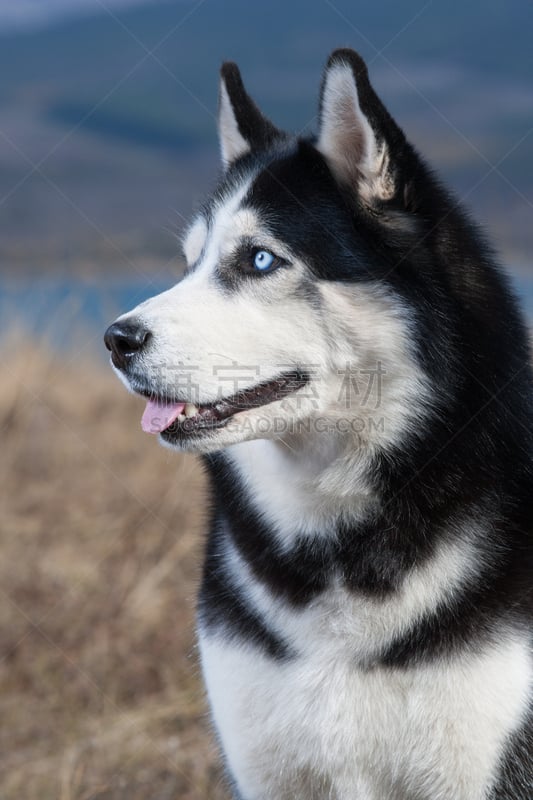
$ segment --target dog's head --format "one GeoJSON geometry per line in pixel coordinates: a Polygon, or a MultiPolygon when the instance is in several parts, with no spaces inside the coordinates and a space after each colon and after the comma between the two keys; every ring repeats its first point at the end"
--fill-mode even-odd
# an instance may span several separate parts
{"type": "MultiPolygon", "coordinates": [[[[224,173],[219,186],[192,223],[183,243],[188,269],[179,284],[123,315],[107,330],[106,339],[114,367],[129,388],[148,398],[142,426],[173,447],[208,452],[251,438],[279,438],[304,432],[351,434],[369,448],[398,440],[424,412],[428,398],[418,334],[420,302],[428,253],[424,234],[432,225],[423,201],[430,175],[373,90],[365,64],[353,50],[334,51],[324,71],[320,98],[318,135],[308,140],[279,131],[260,111],[245,91],[238,68],[231,62],[222,66],[218,124],[224,173]]],[[[439,291],[432,281],[428,293],[439,291]]]]}

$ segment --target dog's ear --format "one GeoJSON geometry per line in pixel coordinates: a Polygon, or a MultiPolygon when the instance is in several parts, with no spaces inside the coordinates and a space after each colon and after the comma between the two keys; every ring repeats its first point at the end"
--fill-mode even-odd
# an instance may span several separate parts
{"type": "Polygon", "coordinates": [[[353,50],[341,49],[333,52],[328,61],[323,76],[320,98],[320,127],[317,146],[325,157],[338,180],[352,187],[368,203],[391,200],[399,188],[395,181],[397,161],[401,156],[406,143],[403,133],[391,117],[375,93],[369,81],[367,68],[362,58],[353,50]]]}
{"type": "Polygon", "coordinates": [[[236,160],[252,150],[268,149],[278,138],[283,138],[284,134],[275,127],[261,112],[246,92],[237,65],[231,62],[226,62],[222,65],[219,98],[218,128],[222,159],[225,169],[236,160]]]}

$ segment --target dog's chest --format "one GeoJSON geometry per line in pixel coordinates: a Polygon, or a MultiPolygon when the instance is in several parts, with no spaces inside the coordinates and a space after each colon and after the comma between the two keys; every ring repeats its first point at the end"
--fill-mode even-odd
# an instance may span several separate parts
{"type": "Polygon", "coordinates": [[[199,630],[202,662],[212,710],[228,764],[244,800],[478,800],[484,800],[506,736],[520,718],[530,679],[527,652],[521,644],[510,642],[488,652],[410,669],[394,670],[363,659],[370,632],[375,645],[385,638],[395,620],[391,607],[384,615],[371,608],[347,603],[343,591],[334,590],[302,611],[288,610],[275,603],[269,608],[263,590],[247,585],[250,605],[285,635],[293,650],[290,658],[275,660],[243,638],[235,638],[224,631],[199,630]]]}
{"type": "MultiPolygon", "coordinates": [[[[223,590],[201,599],[203,603],[224,603],[226,594],[234,592],[237,606],[288,647],[283,657],[270,652],[247,630],[219,613],[199,628],[202,664],[213,716],[229,768],[243,800],[485,800],[508,734],[519,725],[532,677],[527,645],[510,638],[498,646],[399,669],[384,666],[379,658],[393,642],[426,615],[434,615],[460,595],[479,562],[475,536],[444,540],[428,558],[408,571],[396,591],[385,597],[371,597],[345,589],[341,567],[326,589],[298,607],[258,575],[222,509],[207,567],[223,578],[223,590]]],[[[248,476],[248,486],[262,519],[270,523],[274,537],[283,532],[284,524],[298,513],[300,529],[311,530],[301,519],[313,505],[276,503],[274,511],[248,476]]],[[[290,557],[293,538],[279,535],[280,552],[290,557]]]]}
{"type": "Polygon", "coordinates": [[[203,668],[214,719],[230,769],[245,800],[419,800],[484,800],[506,736],[519,720],[530,677],[524,648],[514,642],[492,652],[450,663],[396,671],[377,666],[365,668],[350,659],[347,647],[342,654],[333,637],[331,649],[321,637],[316,652],[278,662],[243,642],[203,632],[200,637],[203,668]]]}

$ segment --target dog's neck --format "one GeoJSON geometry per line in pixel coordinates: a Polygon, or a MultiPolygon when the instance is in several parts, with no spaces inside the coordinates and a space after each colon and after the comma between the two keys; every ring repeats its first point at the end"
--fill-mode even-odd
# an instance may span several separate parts
{"type": "Polygon", "coordinates": [[[250,499],[256,509],[279,533],[281,540],[288,544],[297,536],[304,534],[324,534],[335,529],[340,520],[355,522],[377,501],[367,478],[371,455],[366,448],[356,447],[351,437],[317,435],[313,436],[295,436],[274,440],[255,440],[235,445],[226,451],[227,457],[250,494],[250,499]]]}

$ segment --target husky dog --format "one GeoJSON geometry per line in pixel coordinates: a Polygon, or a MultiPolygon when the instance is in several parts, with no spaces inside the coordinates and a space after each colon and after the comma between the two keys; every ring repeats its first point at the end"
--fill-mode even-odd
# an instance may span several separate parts
{"type": "Polygon", "coordinates": [[[236,799],[266,800],[529,800],[533,797],[531,603],[532,555],[532,375],[526,329],[511,291],[477,229],[420,158],[374,92],[363,60],[352,50],[337,50],[329,58],[321,85],[318,136],[301,139],[278,130],[248,97],[235,64],[223,64],[220,89],[219,128],[223,167],[221,183],[195,219],[183,243],[188,269],[178,285],[120,317],[105,334],[113,365],[129,389],[149,399],[141,424],[170,448],[202,454],[212,481],[214,504],[197,613],[201,659],[213,717],[236,799]]]}

